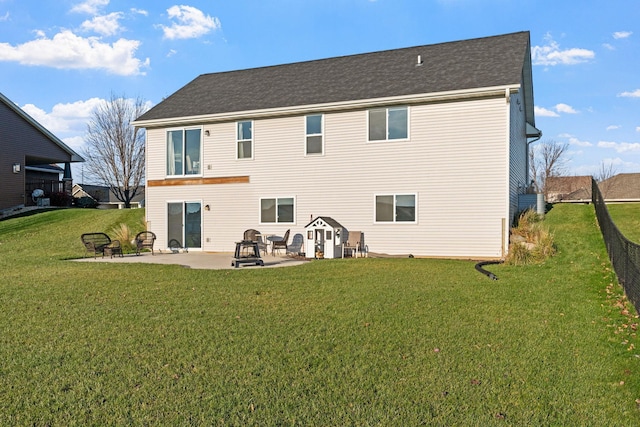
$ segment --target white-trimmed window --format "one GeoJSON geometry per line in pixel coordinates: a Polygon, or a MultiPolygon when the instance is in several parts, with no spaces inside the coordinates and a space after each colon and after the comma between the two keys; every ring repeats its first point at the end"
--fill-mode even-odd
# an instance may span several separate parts
{"type": "Polygon", "coordinates": [[[253,121],[241,121],[237,123],[237,159],[253,159],[253,144],[252,129],[253,121]]]}
{"type": "Polygon", "coordinates": [[[190,129],[179,129],[167,131],[167,168],[166,172],[167,176],[174,176],[197,175],[201,175],[201,162],[202,130],[198,128],[190,129]]]}
{"type": "Polygon", "coordinates": [[[295,197],[280,197],[278,198],[260,198],[260,223],[284,223],[291,224],[295,223],[295,197]]]}
{"type": "Polygon", "coordinates": [[[368,111],[368,131],[369,141],[382,141],[404,139],[408,139],[408,107],[395,107],[372,109],[368,111]]]}
{"type": "Polygon", "coordinates": [[[375,223],[396,223],[400,222],[407,223],[413,223],[417,222],[417,214],[416,210],[417,202],[417,194],[384,194],[375,196],[375,223]]]}
{"type": "Polygon", "coordinates": [[[306,116],[306,135],[305,154],[310,155],[323,154],[324,139],[323,136],[323,116],[321,113],[316,115],[310,115],[306,116]]]}

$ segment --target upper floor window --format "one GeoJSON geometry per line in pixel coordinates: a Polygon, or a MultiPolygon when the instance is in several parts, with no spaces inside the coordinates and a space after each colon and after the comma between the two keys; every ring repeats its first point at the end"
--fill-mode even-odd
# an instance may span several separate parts
{"type": "Polygon", "coordinates": [[[394,107],[392,108],[382,108],[369,110],[369,141],[380,141],[400,139],[408,139],[408,107],[394,107]]]}
{"type": "Polygon", "coordinates": [[[237,123],[237,159],[249,159],[253,158],[253,149],[252,126],[252,121],[242,121],[237,123]]]}
{"type": "Polygon", "coordinates": [[[188,129],[172,130],[167,132],[167,170],[166,172],[168,176],[197,175],[201,174],[201,129],[188,129]]]}
{"type": "Polygon", "coordinates": [[[307,155],[312,154],[323,154],[323,115],[319,114],[320,115],[312,115],[306,116],[306,145],[305,152],[307,155]]]}
{"type": "Polygon", "coordinates": [[[260,223],[294,223],[295,201],[294,197],[286,197],[282,198],[264,198],[260,199],[260,208],[261,210],[260,223]]]}
{"type": "Polygon", "coordinates": [[[416,194],[394,194],[390,195],[375,195],[375,222],[416,222],[416,194]]]}

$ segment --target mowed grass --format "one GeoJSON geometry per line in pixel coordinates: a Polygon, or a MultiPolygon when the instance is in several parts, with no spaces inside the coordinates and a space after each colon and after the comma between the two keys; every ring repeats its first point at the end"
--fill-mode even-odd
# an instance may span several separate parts
{"type": "Polygon", "coordinates": [[[68,259],[84,255],[79,236],[86,231],[107,231],[122,222],[138,223],[141,211],[64,210],[0,221],[0,308],[0,425],[302,425],[306,426],[503,425],[583,425],[614,426],[639,424],[640,370],[633,313],[627,315],[597,227],[593,207],[560,205],[553,208],[545,220],[557,237],[558,255],[541,265],[522,267],[499,265],[486,267],[500,278],[495,282],[474,270],[473,261],[410,259],[355,259],[313,261],[302,266],[277,269],[193,270],[167,265],[100,263],[76,263],[68,259]]]}
{"type": "Polygon", "coordinates": [[[611,204],[607,205],[608,209],[613,220],[620,231],[624,234],[626,238],[636,243],[640,243],[640,203],[627,203],[625,204],[611,204]]]}

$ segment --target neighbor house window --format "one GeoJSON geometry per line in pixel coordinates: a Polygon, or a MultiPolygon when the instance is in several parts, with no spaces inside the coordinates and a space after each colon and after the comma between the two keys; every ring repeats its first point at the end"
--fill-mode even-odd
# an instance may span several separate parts
{"type": "Polygon", "coordinates": [[[167,132],[167,176],[197,175],[201,174],[201,129],[188,129],[172,130],[167,132]]]}
{"type": "Polygon", "coordinates": [[[306,154],[323,154],[323,115],[310,115],[306,117],[306,154]]]}
{"type": "Polygon", "coordinates": [[[394,194],[390,195],[375,195],[375,222],[416,222],[416,194],[394,194]]]}
{"type": "Polygon", "coordinates": [[[252,126],[252,121],[243,121],[237,123],[237,159],[249,159],[253,158],[253,149],[252,126]]]}
{"type": "Polygon", "coordinates": [[[260,208],[261,210],[260,223],[294,223],[295,201],[293,197],[285,197],[281,198],[264,198],[260,199],[260,208]]]}
{"type": "Polygon", "coordinates": [[[369,110],[369,115],[368,119],[369,125],[369,141],[379,141],[401,139],[408,139],[408,107],[394,107],[392,108],[382,108],[369,110]]]}

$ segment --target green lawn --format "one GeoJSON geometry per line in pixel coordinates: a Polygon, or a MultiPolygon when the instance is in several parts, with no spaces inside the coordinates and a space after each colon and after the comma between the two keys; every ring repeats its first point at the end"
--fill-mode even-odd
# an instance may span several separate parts
{"type": "Polygon", "coordinates": [[[633,313],[627,314],[602,243],[592,206],[555,205],[545,220],[555,233],[559,254],[542,265],[522,267],[500,265],[486,267],[500,278],[495,282],[474,270],[474,261],[395,259],[322,260],[283,269],[191,270],[176,266],[106,263],[75,263],[67,259],[84,255],[79,236],[84,231],[108,231],[122,221],[137,225],[142,211],[65,210],[0,221],[0,307],[0,425],[291,425],[318,426],[493,425],[624,426],[640,424],[640,360],[633,313]]]}
{"type": "Polygon", "coordinates": [[[627,203],[625,204],[611,204],[607,205],[611,216],[620,231],[630,240],[637,243],[640,243],[640,203],[627,203]]]}

